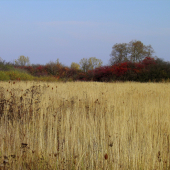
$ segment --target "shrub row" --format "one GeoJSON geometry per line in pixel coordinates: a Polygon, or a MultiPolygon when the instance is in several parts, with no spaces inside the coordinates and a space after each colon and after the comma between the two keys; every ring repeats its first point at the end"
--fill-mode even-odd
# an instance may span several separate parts
{"type": "Polygon", "coordinates": [[[131,81],[146,82],[151,81],[158,82],[164,80],[170,79],[170,63],[164,62],[160,59],[155,60],[154,58],[146,57],[144,60],[138,63],[126,62],[118,64],[112,65],[114,66],[109,66],[101,67],[91,71],[89,71],[89,75],[92,77],[94,81],[131,81]]]}
{"type": "Polygon", "coordinates": [[[110,66],[104,66],[97,68],[93,70],[90,70],[86,73],[81,70],[76,69],[63,66],[60,64],[55,64],[53,63],[45,65],[20,66],[5,65],[2,63],[0,63],[0,76],[0,80],[6,80],[10,79],[12,80],[16,79],[27,80],[32,80],[57,81],[59,80],[64,81],[98,81],[102,82],[119,81],[134,81],[143,82],[154,81],[158,82],[164,80],[170,79],[170,63],[166,62],[159,58],[155,60],[154,58],[146,57],[144,60],[138,63],[126,62],[117,64],[110,66]]]}
{"type": "Polygon", "coordinates": [[[1,82],[3,80],[35,80],[35,76],[34,78],[32,75],[22,72],[16,70],[14,71],[0,71],[0,78],[1,82]]]}

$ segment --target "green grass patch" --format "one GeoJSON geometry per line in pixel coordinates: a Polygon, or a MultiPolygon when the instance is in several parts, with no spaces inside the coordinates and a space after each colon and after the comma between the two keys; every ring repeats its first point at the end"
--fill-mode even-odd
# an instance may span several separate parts
{"type": "Polygon", "coordinates": [[[31,75],[26,72],[21,70],[22,71],[18,70],[12,70],[8,71],[0,71],[0,80],[2,81],[15,80],[34,81],[40,81],[55,82],[59,80],[55,78],[56,77],[50,76],[45,76],[35,77],[31,75]]]}
{"type": "Polygon", "coordinates": [[[34,80],[34,76],[31,75],[27,73],[18,71],[14,70],[16,71],[7,71],[5,72],[8,77],[11,79],[9,80],[30,80],[28,81],[33,80],[34,80]]]}
{"type": "Polygon", "coordinates": [[[0,79],[1,81],[5,81],[10,80],[9,74],[8,76],[5,71],[0,71],[0,79]]]}

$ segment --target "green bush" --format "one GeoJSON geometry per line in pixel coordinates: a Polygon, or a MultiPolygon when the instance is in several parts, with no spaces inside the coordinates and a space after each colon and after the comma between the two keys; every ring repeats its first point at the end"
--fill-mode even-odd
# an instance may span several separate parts
{"type": "Polygon", "coordinates": [[[31,75],[23,72],[15,71],[8,71],[5,73],[9,76],[10,80],[34,80],[34,77],[31,75]]]}
{"type": "Polygon", "coordinates": [[[0,80],[3,81],[10,80],[9,74],[8,76],[5,71],[0,71],[0,80]]]}
{"type": "Polygon", "coordinates": [[[3,62],[0,62],[0,71],[7,71],[15,69],[14,68],[12,64],[3,62]]]}

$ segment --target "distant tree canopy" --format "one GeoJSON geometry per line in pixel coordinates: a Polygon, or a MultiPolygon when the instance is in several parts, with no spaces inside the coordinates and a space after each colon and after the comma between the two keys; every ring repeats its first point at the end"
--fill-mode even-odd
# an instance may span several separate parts
{"type": "Polygon", "coordinates": [[[140,41],[138,41],[134,40],[136,41],[131,41],[128,43],[124,43],[116,44],[112,47],[112,51],[110,55],[111,56],[110,61],[110,65],[114,65],[115,64],[124,62],[129,61],[134,62],[138,62],[142,61],[145,57],[154,57],[152,56],[154,52],[154,51],[151,45],[146,46],[140,41]]]}
{"type": "Polygon", "coordinates": [[[94,57],[92,57],[88,59],[86,58],[81,59],[80,62],[81,69],[85,72],[88,72],[88,70],[92,70],[96,68],[101,66],[103,62],[101,60],[94,57]]]}
{"type": "Polygon", "coordinates": [[[22,55],[16,60],[15,59],[15,64],[18,65],[23,66],[30,65],[30,62],[29,57],[26,57],[22,55]]]}
{"type": "Polygon", "coordinates": [[[71,68],[78,69],[76,70],[80,69],[80,65],[74,62],[71,63],[71,68]]]}

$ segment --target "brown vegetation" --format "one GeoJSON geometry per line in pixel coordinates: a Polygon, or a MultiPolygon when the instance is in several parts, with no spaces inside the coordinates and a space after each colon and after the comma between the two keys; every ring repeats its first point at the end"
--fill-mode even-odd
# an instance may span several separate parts
{"type": "Polygon", "coordinates": [[[54,169],[113,169],[153,169],[170,169],[170,147],[169,143],[170,127],[169,121],[170,119],[170,83],[115,83],[75,82],[61,83],[25,82],[19,81],[14,84],[11,80],[10,82],[0,82],[0,169],[6,168],[13,169],[39,169],[43,170],[54,169]]]}

